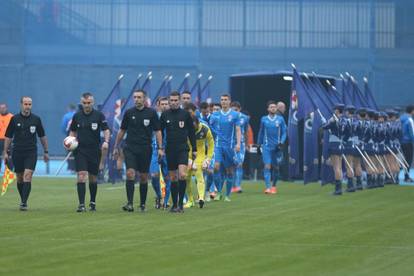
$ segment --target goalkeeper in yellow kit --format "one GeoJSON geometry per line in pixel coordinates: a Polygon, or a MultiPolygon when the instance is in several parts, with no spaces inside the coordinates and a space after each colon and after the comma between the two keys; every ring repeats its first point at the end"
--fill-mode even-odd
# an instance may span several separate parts
{"type": "MultiPolygon", "coordinates": [[[[203,174],[208,168],[214,152],[214,139],[211,131],[207,124],[201,121],[195,116],[195,112],[196,108],[193,104],[188,104],[185,109],[191,113],[194,123],[196,134],[197,156],[195,160],[191,160],[191,157],[189,157],[189,163],[187,177],[187,186],[186,191],[188,199],[185,207],[189,208],[194,206],[194,198],[192,188],[192,177],[195,176],[197,186],[199,207],[203,208],[204,204],[205,188],[205,183],[203,174]]],[[[191,146],[189,142],[190,148],[191,153],[191,146]]]]}

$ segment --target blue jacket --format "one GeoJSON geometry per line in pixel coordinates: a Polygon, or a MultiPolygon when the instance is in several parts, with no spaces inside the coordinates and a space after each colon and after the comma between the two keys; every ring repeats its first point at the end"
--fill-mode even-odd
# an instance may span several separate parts
{"type": "Polygon", "coordinates": [[[402,132],[401,143],[413,143],[414,141],[414,131],[413,133],[414,124],[412,116],[406,113],[400,117],[401,122],[402,132]]]}

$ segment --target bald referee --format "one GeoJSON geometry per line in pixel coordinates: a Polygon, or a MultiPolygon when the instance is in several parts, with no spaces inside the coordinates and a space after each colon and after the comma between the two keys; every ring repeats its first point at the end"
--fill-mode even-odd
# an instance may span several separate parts
{"type": "Polygon", "coordinates": [[[70,136],[77,137],[79,144],[78,148],[74,151],[75,163],[77,174],[77,189],[79,204],[77,212],[86,212],[85,203],[86,181],[89,180],[90,201],[89,208],[90,211],[96,211],[97,177],[102,149],[107,151],[110,137],[110,133],[106,119],[103,113],[93,108],[94,102],[94,98],[92,94],[88,92],[81,95],[81,103],[82,109],[74,114],[70,127],[70,136]],[[102,130],[104,133],[104,141],[100,149],[100,134],[102,130]]]}
{"type": "Polygon", "coordinates": [[[48,147],[48,143],[40,117],[31,112],[32,106],[32,99],[27,96],[23,96],[20,101],[21,105],[21,110],[19,114],[14,115],[11,119],[6,131],[4,149],[3,155],[6,162],[9,159],[8,152],[10,145],[13,141],[12,154],[12,159],[17,177],[17,188],[21,198],[20,209],[22,211],[28,210],[27,202],[31,191],[31,186],[32,176],[36,166],[37,160],[37,140],[36,135],[39,137],[44,150],[44,161],[49,162],[48,147]]]}

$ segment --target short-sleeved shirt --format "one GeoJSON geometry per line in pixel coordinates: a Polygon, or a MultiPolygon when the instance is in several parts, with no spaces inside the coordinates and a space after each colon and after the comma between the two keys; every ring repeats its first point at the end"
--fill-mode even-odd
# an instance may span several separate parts
{"type": "Polygon", "coordinates": [[[166,150],[177,149],[189,150],[187,143],[187,139],[189,140],[193,151],[197,151],[194,124],[192,119],[190,113],[180,108],[175,110],[174,109],[170,109],[162,113],[160,120],[161,122],[161,127],[164,131],[165,128],[166,142],[166,150]]]}
{"type": "Polygon", "coordinates": [[[222,111],[214,112],[210,117],[210,126],[213,131],[216,135],[216,139],[215,146],[218,147],[229,147],[233,148],[235,144],[236,140],[236,126],[240,126],[240,113],[231,109],[226,112],[222,111]]]}
{"type": "Polygon", "coordinates": [[[5,133],[5,137],[13,139],[13,151],[26,151],[37,150],[37,140],[36,133],[38,137],[44,137],[45,133],[40,117],[32,113],[27,116],[22,115],[24,114],[19,113],[12,117],[5,133]]]}
{"type": "Polygon", "coordinates": [[[161,128],[159,118],[157,113],[154,109],[146,107],[140,110],[134,107],[126,111],[122,120],[121,127],[122,130],[126,130],[127,134],[126,143],[126,148],[133,150],[143,146],[151,146],[153,134],[154,131],[159,131],[161,128]]]}
{"type": "Polygon", "coordinates": [[[6,139],[5,138],[5,133],[8,126],[12,117],[13,117],[13,114],[9,113],[2,115],[1,113],[0,116],[0,140],[6,139]]]}
{"type": "Polygon", "coordinates": [[[77,138],[79,142],[79,148],[88,149],[95,149],[99,148],[100,142],[100,132],[108,129],[108,125],[104,115],[102,112],[93,109],[89,114],[84,113],[83,110],[76,112],[73,117],[70,127],[70,131],[73,131],[77,133],[77,138]]]}

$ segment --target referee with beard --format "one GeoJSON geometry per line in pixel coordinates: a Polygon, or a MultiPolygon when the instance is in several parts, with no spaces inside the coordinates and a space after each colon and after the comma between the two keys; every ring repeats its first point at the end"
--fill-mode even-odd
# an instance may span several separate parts
{"type": "Polygon", "coordinates": [[[32,106],[32,99],[27,96],[23,96],[20,101],[21,105],[21,112],[12,117],[5,133],[4,150],[3,155],[6,163],[9,158],[8,151],[11,144],[13,141],[12,152],[12,159],[17,178],[17,188],[21,198],[20,210],[25,212],[28,208],[27,203],[31,190],[31,186],[32,176],[36,166],[37,160],[37,141],[36,134],[39,137],[44,150],[44,161],[49,162],[48,148],[48,144],[44,129],[40,118],[31,112],[32,106]]]}
{"type": "Polygon", "coordinates": [[[110,137],[110,133],[106,119],[103,113],[93,108],[94,102],[94,98],[92,94],[88,92],[81,95],[82,110],[81,110],[74,114],[70,127],[70,136],[77,137],[79,144],[78,148],[74,151],[75,163],[77,174],[77,189],[79,204],[77,212],[86,212],[85,205],[86,183],[87,177],[89,181],[90,200],[89,209],[91,211],[96,211],[97,177],[101,154],[101,150],[107,150],[110,137]],[[100,132],[104,131],[104,141],[100,150],[100,132]]]}
{"type": "Polygon", "coordinates": [[[167,164],[171,181],[171,192],[173,204],[170,212],[175,213],[183,213],[183,200],[187,185],[186,180],[189,161],[188,158],[190,149],[187,143],[188,139],[192,149],[191,160],[195,160],[197,153],[195,129],[190,113],[180,108],[180,94],[176,91],[172,91],[169,96],[169,101],[170,109],[162,113],[160,120],[163,133],[165,129],[166,141],[166,154],[167,164]],[[177,175],[177,169],[178,171],[178,178],[177,175]]]}
{"type": "Polygon", "coordinates": [[[127,134],[126,143],[124,150],[127,177],[126,184],[127,204],[121,208],[125,211],[134,212],[133,203],[135,186],[136,172],[140,173],[140,182],[139,186],[140,192],[140,211],[144,213],[148,188],[148,176],[152,154],[152,140],[153,132],[157,133],[156,134],[158,157],[160,161],[164,153],[162,146],[162,137],[160,129],[160,124],[158,116],[154,109],[146,107],[145,104],[147,97],[146,92],[142,90],[137,90],[132,95],[136,106],[127,110],[124,115],[119,132],[118,131],[114,147],[113,156],[116,160],[119,155],[119,146],[125,134],[127,134]]]}

